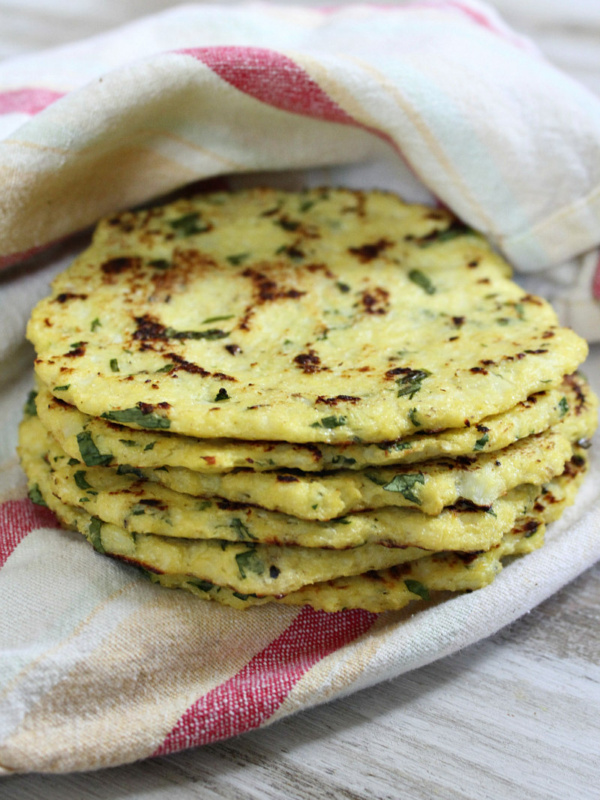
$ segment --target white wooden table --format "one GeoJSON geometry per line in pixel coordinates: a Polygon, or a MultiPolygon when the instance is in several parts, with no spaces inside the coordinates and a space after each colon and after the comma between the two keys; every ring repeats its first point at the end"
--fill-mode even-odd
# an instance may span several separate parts
{"type": "MultiPolygon", "coordinates": [[[[600,563],[539,607],[493,637],[412,673],[232,740],[180,754],[95,773],[60,776],[17,776],[0,782],[0,797],[10,800],[184,799],[249,798],[364,798],[369,800],[450,798],[531,800],[600,798],[600,563]]],[[[7,57],[93,34],[140,15],[176,4],[161,0],[110,0],[78,3],[43,0],[0,0],[0,57],[7,57]]],[[[583,0],[565,4],[558,0],[497,0],[496,4],[516,27],[534,35],[549,57],[600,93],[600,2],[583,0]],[[535,13],[542,6],[555,8],[564,25],[539,27],[535,13]]],[[[594,347],[586,372],[600,391],[600,347],[594,347]]]]}

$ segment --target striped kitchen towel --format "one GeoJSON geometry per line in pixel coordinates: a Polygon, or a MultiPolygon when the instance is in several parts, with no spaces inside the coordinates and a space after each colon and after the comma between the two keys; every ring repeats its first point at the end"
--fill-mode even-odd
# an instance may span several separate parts
{"type": "Polygon", "coordinates": [[[410,198],[445,203],[469,224],[487,234],[521,270],[532,271],[560,264],[566,316],[577,307],[579,328],[600,339],[595,248],[600,243],[600,102],[547,63],[530,43],[511,32],[489,8],[475,1],[428,0],[410,5],[354,6],[323,10],[263,5],[181,7],[82,43],[0,63],[0,255],[6,268],[0,288],[0,761],[0,772],[94,770],[229,737],[418,667],[492,633],[534,606],[600,557],[600,464],[597,457],[577,503],[551,531],[546,547],[511,565],[486,589],[419,612],[373,614],[357,611],[327,614],[307,609],[258,607],[242,613],[151,585],[131,568],[98,556],[76,533],[60,531],[49,511],[31,504],[15,454],[16,427],[31,378],[31,353],[22,336],[32,303],[47,290],[47,281],[82,244],[71,237],[105,214],[158,197],[204,177],[227,175],[242,183],[267,170],[270,182],[334,183],[394,189],[410,198]]]}

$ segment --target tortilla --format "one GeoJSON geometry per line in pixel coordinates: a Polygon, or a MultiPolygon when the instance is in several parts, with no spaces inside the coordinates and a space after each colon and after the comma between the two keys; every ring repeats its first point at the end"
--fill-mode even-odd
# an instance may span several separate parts
{"type": "Polygon", "coordinates": [[[509,268],[485,241],[442,210],[406,205],[389,193],[313,190],[294,194],[264,189],[178,200],[167,206],[125,213],[100,223],[90,248],[54,281],[52,295],[35,308],[27,332],[37,351],[36,373],[53,394],[86,414],[135,428],[162,430],[198,437],[309,443],[388,442],[416,433],[472,426],[488,416],[505,412],[533,394],[554,388],[584,360],[588,347],[574,332],[560,327],[550,304],[525,292],[509,279],[509,268]]]}
{"type": "Polygon", "coordinates": [[[38,414],[44,425],[70,457],[85,461],[90,454],[92,459],[98,454],[104,465],[128,464],[135,467],[182,467],[198,472],[223,473],[242,468],[249,468],[255,471],[270,471],[283,468],[312,472],[340,469],[360,470],[370,466],[387,466],[399,463],[413,463],[443,456],[454,457],[479,452],[495,452],[522,438],[545,431],[564,417],[565,399],[570,406],[572,398],[577,403],[577,392],[585,398],[588,392],[587,384],[580,376],[571,376],[557,389],[535,394],[503,413],[484,419],[480,425],[443,431],[436,434],[419,434],[399,440],[376,444],[347,444],[338,446],[322,444],[293,444],[285,442],[259,442],[192,438],[158,430],[150,432],[130,428],[84,414],[53,395],[44,386],[38,386],[36,402],[38,414]]]}

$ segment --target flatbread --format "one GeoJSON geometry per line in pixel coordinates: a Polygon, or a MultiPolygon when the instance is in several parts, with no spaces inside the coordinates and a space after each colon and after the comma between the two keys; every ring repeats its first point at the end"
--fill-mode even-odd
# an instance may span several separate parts
{"type": "Polygon", "coordinates": [[[445,510],[435,518],[412,509],[387,508],[350,515],[329,523],[301,519],[246,504],[236,504],[216,499],[200,500],[133,476],[109,469],[82,469],[80,464],[70,464],[66,455],[43,429],[39,421],[34,419],[22,424],[21,440],[30,452],[37,448],[39,454],[46,453],[51,472],[53,494],[65,505],[79,507],[91,515],[134,533],[151,533],[169,537],[199,539],[218,539],[269,544],[342,549],[372,543],[401,547],[417,547],[429,550],[475,550],[488,549],[500,541],[504,533],[511,529],[517,518],[533,506],[540,492],[540,488],[529,484],[516,488],[485,510],[464,503],[445,510]]]}
{"type": "Polygon", "coordinates": [[[557,389],[535,394],[503,413],[483,420],[479,425],[443,431],[436,434],[418,434],[395,441],[376,444],[349,444],[338,446],[322,444],[293,444],[285,442],[258,442],[233,440],[198,439],[158,430],[150,432],[130,428],[84,414],[52,394],[43,386],[38,387],[36,400],[37,410],[42,422],[69,456],[83,461],[100,459],[104,465],[128,464],[135,467],[182,467],[200,472],[223,473],[242,468],[249,468],[255,471],[269,471],[284,468],[310,472],[343,469],[357,470],[372,466],[386,466],[402,463],[413,463],[443,456],[454,457],[480,452],[493,452],[504,448],[515,441],[544,431],[559,421],[565,414],[565,399],[570,406],[571,397],[577,404],[577,393],[587,397],[587,384],[579,376],[571,376],[557,389]]]}
{"type": "Polygon", "coordinates": [[[306,586],[284,597],[255,597],[232,592],[226,588],[196,581],[188,576],[146,573],[152,581],[166,587],[184,589],[201,598],[212,600],[241,609],[270,602],[277,602],[290,605],[309,605],[314,608],[331,612],[352,608],[359,608],[376,613],[400,609],[411,603],[434,600],[438,593],[472,591],[488,586],[502,569],[502,561],[508,557],[530,553],[543,545],[546,524],[558,518],[567,506],[573,502],[587,467],[585,459],[579,451],[563,475],[549,483],[538,500],[532,513],[522,517],[512,530],[494,547],[483,553],[440,553],[388,569],[306,586]]]}
{"type": "Polygon", "coordinates": [[[549,303],[526,293],[508,278],[509,268],[480,236],[466,230],[446,211],[405,204],[389,193],[315,190],[294,194],[265,189],[179,200],[167,206],[122,214],[98,225],[91,247],[54,281],[52,295],[35,308],[27,332],[37,351],[36,373],[52,393],[91,416],[137,428],[164,430],[199,437],[308,443],[387,442],[416,433],[464,427],[514,407],[532,394],[554,388],[584,360],[588,346],[574,332],[560,327],[549,303]]]}

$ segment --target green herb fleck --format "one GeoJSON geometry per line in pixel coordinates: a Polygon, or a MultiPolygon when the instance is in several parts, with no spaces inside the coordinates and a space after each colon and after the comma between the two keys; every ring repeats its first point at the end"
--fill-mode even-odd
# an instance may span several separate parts
{"type": "Polygon", "coordinates": [[[166,270],[170,268],[172,264],[168,260],[164,259],[156,259],[149,261],[149,265],[156,269],[162,270],[166,270]]]}
{"type": "Polygon", "coordinates": [[[207,232],[212,227],[200,219],[200,214],[197,212],[192,212],[176,219],[169,221],[169,225],[182,237],[186,237],[201,233],[207,232]]]}
{"type": "Polygon", "coordinates": [[[337,417],[335,416],[330,416],[323,418],[319,421],[311,424],[311,427],[322,427],[328,429],[333,429],[345,425],[348,419],[344,416],[337,417]]]}
{"type": "Polygon", "coordinates": [[[314,206],[314,205],[316,201],[314,200],[306,200],[301,203],[299,210],[302,214],[303,213],[307,211],[314,206]]]}
{"type": "Polygon", "coordinates": [[[274,224],[278,225],[282,228],[287,231],[293,232],[297,230],[301,224],[299,221],[291,220],[286,217],[282,217],[274,221],[274,224]]]}
{"type": "Polygon", "coordinates": [[[29,499],[34,503],[38,505],[47,507],[47,504],[44,499],[39,488],[39,486],[37,483],[29,488],[28,495],[29,499]]]}
{"type": "Polygon", "coordinates": [[[146,414],[138,407],[133,407],[126,409],[106,412],[101,415],[102,418],[119,423],[133,423],[148,429],[166,429],[170,427],[170,419],[151,412],[146,414]]]}
{"type": "Polygon", "coordinates": [[[118,361],[116,358],[114,358],[110,360],[110,368],[112,372],[118,372],[120,371],[118,361]]]}
{"type": "Polygon", "coordinates": [[[482,451],[489,440],[489,434],[485,433],[481,438],[477,440],[473,448],[474,451],[482,451]]]}
{"type": "Polygon", "coordinates": [[[413,269],[409,272],[408,276],[410,280],[424,290],[427,294],[431,295],[436,292],[436,288],[428,277],[421,271],[417,269],[413,269]]]}
{"type": "Polygon", "coordinates": [[[253,573],[257,575],[263,574],[265,570],[265,564],[260,558],[254,550],[248,550],[236,555],[235,558],[241,578],[244,579],[247,577],[247,573],[253,573]]]}
{"type": "Polygon", "coordinates": [[[96,551],[100,553],[106,553],[102,543],[101,531],[103,523],[98,517],[92,517],[88,530],[90,542],[96,551]]]}
{"type": "Polygon", "coordinates": [[[560,412],[560,416],[562,417],[566,415],[569,409],[567,398],[564,395],[559,402],[558,407],[560,412]]]}
{"type": "Polygon", "coordinates": [[[445,229],[441,229],[435,230],[417,240],[418,246],[422,248],[431,246],[435,244],[449,241],[454,239],[474,232],[472,229],[460,222],[455,220],[445,229]]]}
{"type": "Polygon", "coordinates": [[[251,254],[247,252],[236,254],[229,256],[227,256],[226,259],[232,266],[237,266],[243,263],[251,254]]]}
{"type": "Polygon", "coordinates": [[[144,451],[149,451],[153,449],[156,443],[155,441],[149,443],[144,447],[144,451]]]}
{"type": "Polygon", "coordinates": [[[205,324],[232,319],[236,315],[231,314],[229,315],[225,315],[210,317],[203,320],[201,324],[205,324]]]}
{"type": "Polygon", "coordinates": [[[159,369],[155,371],[155,374],[162,373],[168,373],[172,371],[175,367],[175,364],[172,363],[168,363],[159,369]]]}
{"type": "Polygon", "coordinates": [[[230,527],[234,530],[237,535],[238,539],[243,540],[255,540],[258,538],[252,534],[247,526],[238,518],[235,518],[231,520],[229,527],[230,527]]]}
{"type": "Polygon", "coordinates": [[[412,408],[409,412],[409,418],[412,424],[416,427],[421,427],[421,423],[417,418],[417,410],[416,408],[412,408]]]}
{"type": "Polygon", "coordinates": [[[430,597],[429,591],[425,585],[418,581],[410,579],[404,581],[405,585],[409,592],[419,596],[422,600],[428,601],[430,597]]]}
{"type": "Polygon", "coordinates": [[[85,490],[94,488],[87,482],[86,477],[86,471],[80,470],[75,472],[74,477],[75,482],[78,488],[85,490]]]}
{"type": "Polygon", "coordinates": [[[65,391],[69,389],[70,388],[70,384],[66,384],[68,385],[56,386],[54,387],[53,391],[65,391]]]}
{"type": "Polygon", "coordinates": [[[199,579],[188,579],[187,583],[199,589],[204,592],[208,593],[214,588],[215,584],[205,580],[199,579]]]}
{"type": "Polygon", "coordinates": [[[101,454],[94,442],[90,433],[85,430],[77,434],[77,441],[82,458],[86,466],[106,466],[110,464],[113,458],[112,454],[101,454]]]}
{"type": "Polygon", "coordinates": [[[119,442],[128,447],[137,446],[137,442],[133,440],[119,439],[119,442]]]}
{"type": "Polygon", "coordinates": [[[93,332],[97,330],[97,328],[102,326],[102,324],[99,318],[96,318],[92,321],[90,330],[93,332]]]}
{"type": "Polygon", "coordinates": [[[28,416],[37,416],[37,410],[35,400],[37,396],[37,392],[35,390],[31,390],[28,394],[26,402],[24,406],[24,413],[28,416]]]}
{"type": "Polygon", "coordinates": [[[69,466],[73,466],[78,465],[81,463],[80,461],[74,458],[69,458],[68,462],[67,462],[69,466]]]}
{"type": "Polygon", "coordinates": [[[207,509],[212,507],[212,502],[208,500],[204,500],[199,503],[198,508],[199,511],[203,511],[207,509]]]}
{"type": "Polygon", "coordinates": [[[77,342],[72,343],[68,346],[72,349],[74,349],[78,348],[86,343],[82,341],[79,341],[77,342]]]}
{"type": "Polygon", "coordinates": [[[138,478],[142,479],[145,477],[143,472],[138,468],[130,465],[124,464],[120,464],[117,469],[117,474],[120,475],[132,474],[138,478]]]}
{"type": "Polygon", "coordinates": [[[411,369],[399,377],[396,382],[399,387],[397,397],[408,396],[410,400],[422,387],[422,381],[427,377],[431,375],[430,371],[420,369],[416,370],[411,369]]]}
{"type": "Polygon", "coordinates": [[[344,282],[340,281],[337,281],[335,285],[342,293],[346,293],[350,292],[351,288],[349,285],[344,282]]]}
{"type": "Polygon", "coordinates": [[[384,484],[382,488],[387,491],[400,493],[405,499],[418,505],[421,505],[421,500],[413,491],[417,484],[425,485],[425,477],[421,472],[414,474],[398,474],[388,483],[384,484]]]}
{"type": "Polygon", "coordinates": [[[412,448],[412,443],[399,441],[397,442],[389,443],[379,443],[376,445],[378,448],[387,452],[397,452],[412,448]]]}
{"type": "Polygon", "coordinates": [[[204,339],[209,340],[216,340],[228,337],[231,333],[218,329],[210,329],[203,331],[178,331],[172,328],[166,328],[164,334],[167,339],[188,340],[200,340],[204,339]]]}
{"type": "Polygon", "coordinates": [[[214,402],[220,402],[229,400],[230,398],[225,388],[221,387],[215,397],[214,402]]]}

